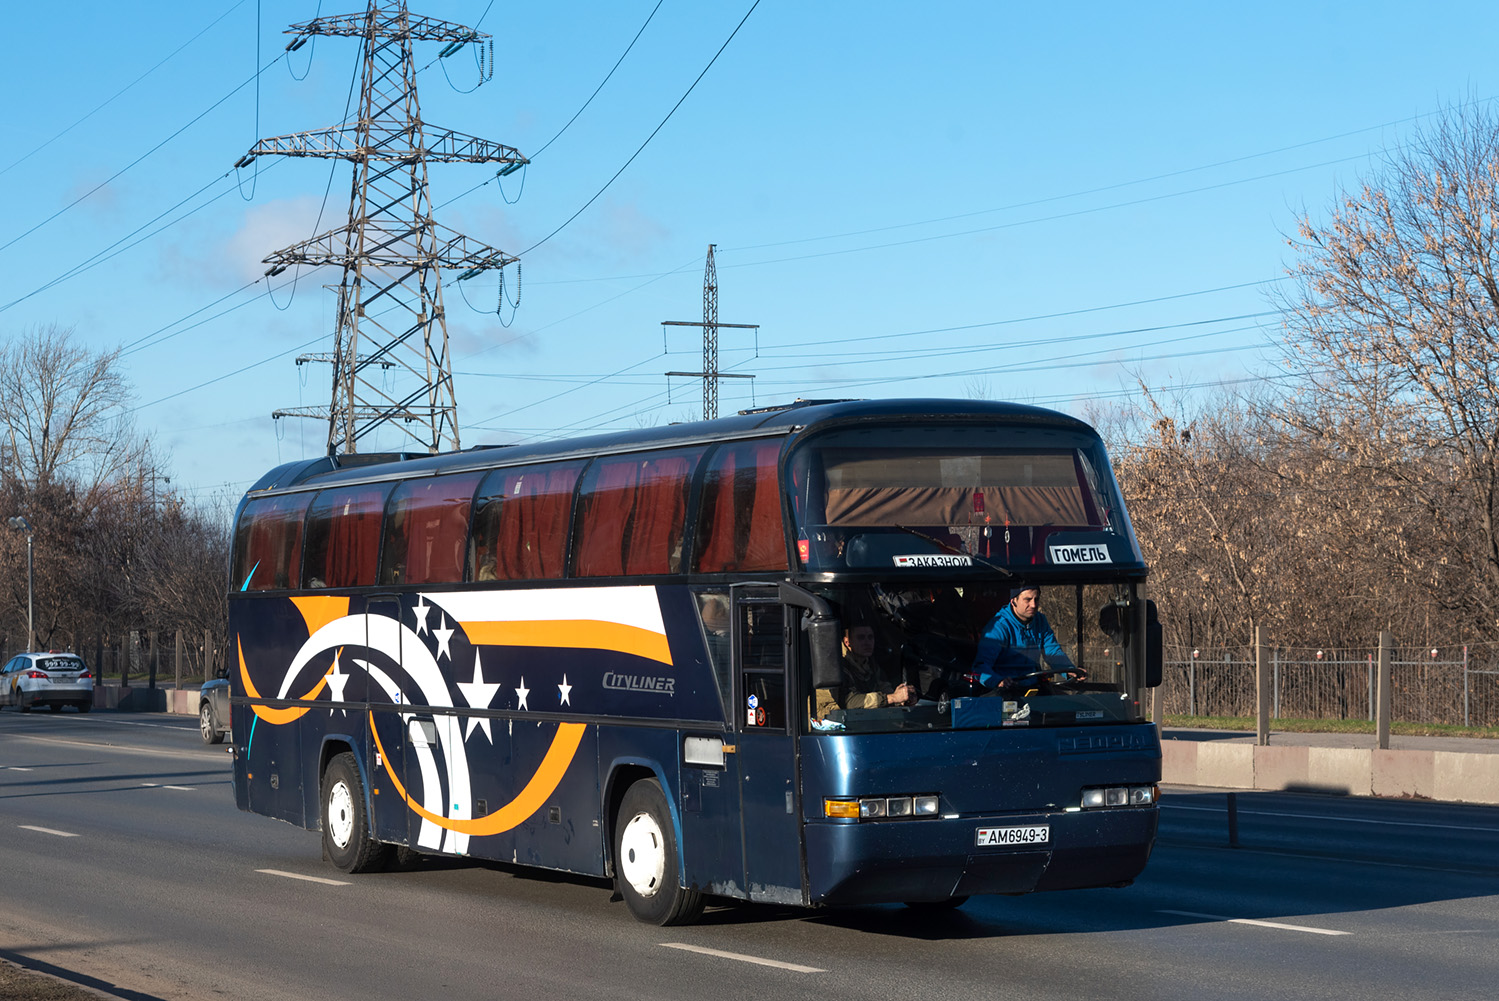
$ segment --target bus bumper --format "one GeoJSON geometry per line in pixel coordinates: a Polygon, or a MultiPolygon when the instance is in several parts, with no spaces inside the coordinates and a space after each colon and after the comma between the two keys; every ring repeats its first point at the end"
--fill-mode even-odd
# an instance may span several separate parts
{"type": "Polygon", "coordinates": [[[808,823],[805,828],[809,899],[811,903],[846,904],[937,901],[960,895],[1010,894],[1128,884],[1142,871],[1151,853],[1157,829],[1157,807],[1089,811],[874,822],[835,821],[808,823]],[[1034,826],[1049,826],[1048,843],[1009,848],[975,847],[979,828],[1034,826]]]}

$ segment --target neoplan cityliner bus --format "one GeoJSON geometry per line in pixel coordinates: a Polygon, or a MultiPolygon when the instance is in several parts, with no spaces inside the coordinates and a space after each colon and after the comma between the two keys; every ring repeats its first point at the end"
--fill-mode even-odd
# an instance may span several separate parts
{"type": "Polygon", "coordinates": [[[353,873],[421,853],[465,855],[612,878],[635,917],[660,924],[693,921],[708,896],[811,906],[879,902],[950,907],[973,895],[1128,884],[1144,868],[1156,835],[1160,744],[1141,710],[1141,690],[1160,681],[1160,628],[1145,591],[1146,570],[1098,434],[1074,418],[1032,407],[964,401],[912,400],[796,404],[705,422],[537,445],[482,448],[434,456],[358,455],[283,464],[254,484],[236,514],[230,620],[235,795],[240,808],[320,831],[327,859],[353,873]],[[1079,671],[1068,676],[1047,668],[993,693],[975,689],[972,666],[977,639],[1019,580],[1041,586],[1053,629],[1079,671]],[[839,638],[851,623],[875,629],[878,661],[923,694],[915,705],[813,713],[815,691],[839,684],[839,638]]]}

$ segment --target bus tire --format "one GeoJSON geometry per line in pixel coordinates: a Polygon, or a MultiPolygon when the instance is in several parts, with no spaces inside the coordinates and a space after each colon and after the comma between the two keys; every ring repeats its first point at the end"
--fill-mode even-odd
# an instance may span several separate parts
{"type": "Polygon", "coordinates": [[[615,875],[618,888],[633,916],[645,923],[661,926],[692,923],[701,915],[704,904],[702,893],[683,887],[678,862],[677,840],[665,797],[658,782],[652,778],[635,782],[625,793],[616,819],[615,832],[615,875]]]}
{"type": "Polygon", "coordinates": [[[354,755],[350,751],[333,756],[324,772],[321,786],[322,822],[322,839],[325,857],[341,870],[350,873],[377,871],[385,867],[390,847],[373,839],[366,807],[365,792],[354,755]]]}

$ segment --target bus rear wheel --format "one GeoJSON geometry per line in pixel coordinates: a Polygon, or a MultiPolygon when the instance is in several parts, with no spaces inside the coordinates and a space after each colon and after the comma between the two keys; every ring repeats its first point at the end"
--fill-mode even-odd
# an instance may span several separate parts
{"type": "Polygon", "coordinates": [[[385,867],[390,847],[374,840],[366,808],[365,792],[354,755],[349,751],[337,755],[330,760],[323,776],[321,793],[322,813],[322,839],[325,856],[340,870],[351,873],[377,871],[385,867]]]}
{"type": "Polygon", "coordinates": [[[682,887],[675,832],[664,795],[656,779],[637,781],[626,792],[615,821],[615,871],[618,888],[633,916],[643,922],[660,926],[692,923],[701,915],[704,905],[702,893],[682,887]]]}

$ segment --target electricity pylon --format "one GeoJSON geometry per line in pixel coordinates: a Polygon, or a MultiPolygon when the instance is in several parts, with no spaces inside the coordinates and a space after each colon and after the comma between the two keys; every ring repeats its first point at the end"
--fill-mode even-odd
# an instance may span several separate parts
{"type": "Polygon", "coordinates": [[[449,130],[431,129],[420,118],[412,51],[413,41],[447,42],[441,56],[491,37],[461,25],[409,13],[404,0],[391,3],[370,0],[364,13],[322,17],[286,29],[297,37],[286,47],[293,51],[313,35],[361,38],[363,66],[358,118],[335,127],[260,140],[236,166],[263,155],[341,158],[354,165],[347,224],[265,257],[272,276],[294,265],[341,267],[334,351],[297,360],[331,362],[333,369],[331,406],[281,409],[271,416],[314,418],[328,421],[328,454],[357,452],[360,439],[384,424],[396,425],[429,452],[461,447],[440,275],[441,268],[464,269],[459,280],[518,260],[434,222],[428,188],[427,162],[502,163],[501,176],[520,168],[529,161],[512,147],[449,130]]]}
{"type": "Polygon", "coordinates": [[[758,324],[719,323],[718,316],[716,270],[714,258],[715,244],[710,244],[707,253],[704,283],[704,317],[702,321],[662,321],[662,325],[702,326],[704,340],[703,371],[699,373],[687,372],[667,372],[666,376],[701,376],[703,380],[703,411],[705,421],[718,417],[718,380],[722,378],[735,378],[754,379],[753,375],[733,373],[720,373],[718,365],[718,331],[720,327],[751,329],[758,329],[758,324]]]}

